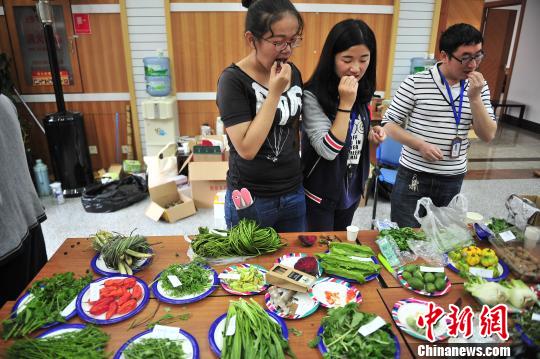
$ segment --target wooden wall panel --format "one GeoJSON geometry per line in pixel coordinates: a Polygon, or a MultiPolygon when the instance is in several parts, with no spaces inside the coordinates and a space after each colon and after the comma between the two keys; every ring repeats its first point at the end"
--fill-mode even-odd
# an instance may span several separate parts
{"type": "MultiPolygon", "coordinates": [[[[114,102],[67,102],[66,106],[69,110],[81,112],[84,117],[84,121],[87,140],[89,146],[93,145],[98,147],[98,155],[91,155],[93,170],[95,171],[101,168],[108,168],[110,164],[116,162],[115,125],[115,115],[118,111],[119,115],[120,146],[127,144],[126,117],[125,107],[130,103],[127,101],[116,101],[114,102]]],[[[49,166],[51,165],[46,138],[33,123],[31,135],[32,150],[34,158],[43,158],[49,166]]],[[[28,104],[40,120],[48,113],[56,112],[56,103],[32,103],[28,104]]],[[[28,116],[23,110],[19,109],[19,113],[27,118],[28,116]]],[[[121,160],[126,158],[126,154],[121,154],[121,160]]]]}
{"type": "MultiPolygon", "coordinates": [[[[243,36],[245,13],[241,12],[175,12],[171,14],[176,92],[215,92],[217,88],[217,81],[223,69],[232,63],[238,61],[250,52],[243,36]]],[[[385,90],[386,72],[390,51],[392,15],[372,14],[308,13],[302,15],[305,23],[304,32],[304,41],[301,47],[295,49],[291,60],[299,67],[305,82],[309,79],[318,61],[326,36],[335,23],[348,18],[358,18],[364,20],[376,33],[378,50],[377,77],[377,90],[385,90]]],[[[179,101],[180,131],[182,135],[194,135],[199,133],[201,124],[209,122],[213,128],[218,111],[215,101],[179,101]]]]}
{"type": "Polygon", "coordinates": [[[466,23],[470,24],[479,30],[481,26],[482,16],[483,12],[484,0],[452,0],[448,2],[448,11],[446,24],[446,28],[452,25],[459,23],[466,23]]]}
{"type": "Polygon", "coordinates": [[[90,14],[91,34],[85,35],[79,35],[77,42],[78,55],[83,87],[83,92],[91,93],[106,92],[129,92],[127,80],[126,68],[120,19],[120,14],[90,14]]]}

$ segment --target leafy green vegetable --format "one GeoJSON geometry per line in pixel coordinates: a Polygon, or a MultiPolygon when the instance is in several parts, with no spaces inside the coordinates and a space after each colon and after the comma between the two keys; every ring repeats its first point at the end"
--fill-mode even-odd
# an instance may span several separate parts
{"type": "Polygon", "coordinates": [[[331,242],[329,245],[330,252],[347,256],[352,256],[363,257],[367,258],[375,255],[374,251],[368,246],[364,245],[360,245],[348,243],[335,242],[331,242]]]}
{"type": "Polygon", "coordinates": [[[379,273],[381,266],[371,261],[361,261],[350,257],[369,258],[374,255],[373,250],[366,246],[343,243],[330,243],[330,253],[319,253],[315,255],[320,261],[320,265],[326,273],[332,274],[355,280],[360,283],[364,283],[366,277],[372,274],[379,273]]]}
{"type": "Polygon", "coordinates": [[[519,324],[521,325],[522,329],[527,336],[538,346],[540,346],[540,321],[532,320],[532,316],[534,312],[532,309],[521,314],[518,320],[519,324]]]}
{"type": "Polygon", "coordinates": [[[211,277],[211,271],[203,267],[197,263],[192,262],[187,264],[173,264],[166,268],[161,274],[159,280],[163,288],[167,294],[176,297],[180,297],[188,295],[199,294],[205,291],[212,284],[213,280],[211,277]],[[173,275],[177,277],[181,283],[181,285],[175,288],[171,283],[168,278],[169,275],[173,275]]]}
{"type": "Polygon", "coordinates": [[[287,244],[282,243],[280,237],[272,227],[260,228],[255,221],[248,219],[241,219],[237,225],[227,231],[214,230],[224,235],[210,233],[207,227],[199,227],[199,233],[192,241],[191,245],[193,250],[197,255],[208,258],[253,255],[259,255],[274,252],[287,244]]]}
{"type": "Polygon", "coordinates": [[[381,230],[379,236],[380,237],[389,236],[393,238],[400,251],[410,251],[409,245],[407,243],[409,239],[418,240],[425,240],[427,235],[422,231],[416,231],[409,227],[404,227],[396,229],[394,228],[381,230]]]}
{"type": "Polygon", "coordinates": [[[65,322],[65,318],[60,314],[77,296],[82,289],[92,281],[92,275],[89,274],[76,280],[73,272],[65,272],[67,273],[57,274],[50,278],[45,278],[34,283],[30,289],[30,294],[35,297],[28,302],[25,308],[16,317],[7,319],[2,322],[3,326],[3,338],[6,340],[13,337],[20,337],[25,336],[30,333],[47,324],[55,322],[65,322]]]}
{"type": "Polygon", "coordinates": [[[386,325],[365,337],[357,333],[358,329],[362,326],[372,321],[376,316],[375,314],[360,312],[357,307],[357,303],[351,302],[345,306],[329,309],[328,316],[323,318],[322,323],[324,330],[322,334],[322,339],[328,351],[324,356],[325,359],[358,358],[393,358],[396,350],[395,344],[390,331],[391,326],[387,323],[386,325]]]}
{"type": "Polygon", "coordinates": [[[289,345],[288,341],[283,338],[281,327],[263,310],[259,304],[252,299],[247,302],[241,299],[237,301],[231,301],[227,314],[224,327],[226,332],[234,316],[235,318],[235,330],[233,335],[225,335],[223,345],[221,358],[226,359],[238,359],[265,358],[280,359],[286,356],[296,358],[289,345]]]}
{"type": "Polygon", "coordinates": [[[17,340],[7,351],[6,359],[39,359],[62,358],[93,359],[109,358],[109,354],[104,352],[106,346],[110,336],[97,328],[89,325],[82,330],[67,332],[57,335],[41,339],[28,338],[17,340]]]}
{"type": "Polygon", "coordinates": [[[488,224],[488,228],[494,232],[496,234],[502,232],[511,227],[513,226],[506,221],[506,220],[499,218],[492,217],[491,219],[491,223],[488,224]]]}
{"type": "Polygon", "coordinates": [[[165,359],[169,358],[182,359],[187,357],[183,349],[181,340],[174,340],[163,338],[145,338],[129,345],[127,349],[123,351],[123,357],[127,359],[165,359]]]}

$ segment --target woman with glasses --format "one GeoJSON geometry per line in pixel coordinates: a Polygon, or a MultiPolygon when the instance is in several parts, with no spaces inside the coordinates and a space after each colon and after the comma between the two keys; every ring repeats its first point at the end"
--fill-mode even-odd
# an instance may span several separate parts
{"type": "Polygon", "coordinates": [[[336,24],[327,36],[318,64],[311,78],[306,84],[303,99],[303,118],[302,159],[304,166],[304,185],[306,194],[307,222],[307,231],[343,231],[350,224],[363,192],[369,169],[369,141],[377,144],[385,139],[385,131],[379,126],[370,127],[370,113],[368,106],[376,87],[376,40],[373,32],[366,23],[360,20],[349,19],[336,24]]]}
{"type": "MultiPolygon", "coordinates": [[[[429,197],[436,206],[447,206],[455,195],[459,193],[467,168],[467,152],[469,145],[468,133],[471,128],[481,140],[488,142],[492,140],[497,129],[488,86],[478,68],[484,56],[482,48],[483,39],[481,32],[470,25],[461,23],[451,26],[441,36],[439,45],[442,60],[430,69],[407,77],[400,86],[383,118],[383,124],[389,136],[404,145],[401,153],[399,170],[391,196],[391,218],[401,226],[419,227],[419,223],[414,216],[417,200],[423,197],[429,197]]],[[[418,215],[423,216],[425,212],[422,207],[418,215]]]]}
{"type": "Polygon", "coordinates": [[[299,154],[298,125],[302,104],[301,100],[303,85],[300,72],[289,60],[295,47],[300,45],[302,39],[303,19],[289,0],[243,0],[242,5],[248,8],[245,23],[245,39],[250,49],[250,54],[223,70],[218,82],[217,102],[230,144],[229,170],[227,176],[227,191],[225,203],[225,218],[229,228],[245,217],[254,219],[262,226],[271,226],[279,232],[303,231],[305,226],[305,203],[299,154]]]}

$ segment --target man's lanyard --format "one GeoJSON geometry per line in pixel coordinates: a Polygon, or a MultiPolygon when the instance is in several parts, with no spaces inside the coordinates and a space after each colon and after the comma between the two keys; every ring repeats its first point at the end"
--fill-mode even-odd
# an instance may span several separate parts
{"type": "Polygon", "coordinates": [[[457,111],[454,104],[454,100],[452,94],[451,89],[447,81],[437,65],[437,69],[440,75],[442,83],[446,86],[447,92],[450,100],[450,104],[452,108],[454,118],[457,126],[456,131],[456,137],[458,132],[461,118],[462,110],[463,98],[465,85],[465,81],[463,80],[460,81],[460,96],[459,107],[457,111]]]}

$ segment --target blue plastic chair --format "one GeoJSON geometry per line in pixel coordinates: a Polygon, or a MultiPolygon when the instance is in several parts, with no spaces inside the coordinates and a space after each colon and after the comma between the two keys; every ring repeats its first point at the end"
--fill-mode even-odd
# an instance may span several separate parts
{"type": "Polygon", "coordinates": [[[373,176],[375,180],[374,187],[374,200],[372,216],[372,230],[373,228],[373,221],[376,217],[376,212],[378,196],[378,188],[379,182],[391,184],[392,186],[395,184],[397,173],[397,169],[399,165],[399,159],[401,154],[402,144],[389,137],[388,137],[377,147],[376,154],[376,163],[373,176]]]}

